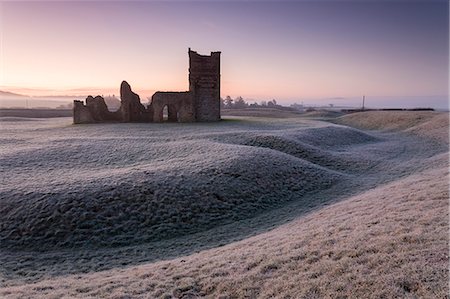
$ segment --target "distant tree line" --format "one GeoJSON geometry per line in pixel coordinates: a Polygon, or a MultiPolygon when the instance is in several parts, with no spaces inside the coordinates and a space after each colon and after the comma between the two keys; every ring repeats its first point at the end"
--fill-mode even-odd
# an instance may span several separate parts
{"type": "Polygon", "coordinates": [[[221,108],[232,109],[258,108],[282,108],[282,106],[278,104],[276,100],[275,99],[268,101],[262,101],[259,103],[256,102],[250,103],[246,101],[240,96],[239,96],[234,99],[233,100],[230,96],[226,96],[225,99],[221,98],[221,108]]]}

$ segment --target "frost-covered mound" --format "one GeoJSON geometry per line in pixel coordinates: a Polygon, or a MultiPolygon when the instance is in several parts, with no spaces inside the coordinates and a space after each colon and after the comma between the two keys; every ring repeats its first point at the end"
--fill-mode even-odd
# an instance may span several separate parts
{"type": "Polygon", "coordinates": [[[434,157],[439,166],[366,191],[302,217],[268,232],[228,245],[173,259],[129,267],[119,267],[111,270],[52,277],[35,283],[0,287],[0,296],[8,298],[227,298],[447,298],[449,293],[448,248],[448,152],[434,157]]]}
{"type": "Polygon", "coordinates": [[[33,121],[37,121],[41,119],[35,118],[17,117],[10,116],[12,117],[4,116],[6,117],[0,116],[0,122],[11,122],[15,121],[18,122],[33,121]]]}
{"type": "Polygon", "coordinates": [[[221,116],[233,116],[256,117],[261,117],[282,118],[287,118],[298,117],[300,113],[297,110],[293,109],[262,108],[261,108],[247,108],[243,109],[221,109],[221,116]]]}
{"type": "Polygon", "coordinates": [[[346,115],[335,120],[336,123],[343,124],[362,129],[391,131],[403,131],[408,132],[439,141],[448,143],[449,127],[449,114],[444,112],[416,111],[370,111],[366,112],[362,112],[346,115]]]}
{"type": "Polygon", "coordinates": [[[346,127],[330,126],[318,128],[306,129],[292,133],[277,134],[273,132],[266,133],[248,134],[230,137],[227,142],[256,147],[268,148],[274,150],[305,160],[326,168],[338,171],[354,173],[358,171],[366,170],[366,166],[371,164],[370,158],[353,152],[347,152],[348,147],[375,142],[379,140],[378,139],[363,132],[346,127]]]}
{"type": "Polygon", "coordinates": [[[302,114],[302,116],[306,117],[319,118],[331,118],[338,117],[343,115],[343,113],[338,111],[324,110],[318,110],[314,111],[309,111],[302,114]]]}
{"type": "Polygon", "coordinates": [[[71,126],[69,118],[25,123],[5,123],[3,130],[0,161],[1,172],[6,174],[0,188],[0,246],[18,248],[45,248],[91,246],[119,246],[166,239],[201,231],[220,225],[254,216],[264,211],[304,197],[307,193],[317,193],[362,171],[374,164],[372,159],[352,153],[352,148],[375,142],[379,139],[354,129],[304,121],[244,121],[237,119],[214,124],[116,124],[71,126]]]}

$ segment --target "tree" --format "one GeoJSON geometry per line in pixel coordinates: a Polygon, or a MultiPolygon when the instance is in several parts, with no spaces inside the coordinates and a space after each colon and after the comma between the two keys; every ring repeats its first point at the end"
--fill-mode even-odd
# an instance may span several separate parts
{"type": "Polygon", "coordinates": [[[236,98],[235,101],[234,107],[239,109],[246,108],[248,105],[241,96],[240,96],[236,98]]]}
{"type": "Polygon", "coordinates": [[[226,97],[224,101],[225,101],[225,107],[228,108],[232,108],[233,106],[233,100],[229,95],[227,96],[226,97]]]}
{"type": "Polygon", "coordinates": [[[273,99],[273,100],[268,102],[267,105],[270,107],[276,107],[277,105],[277,103],[275,99],[273,99]]]}

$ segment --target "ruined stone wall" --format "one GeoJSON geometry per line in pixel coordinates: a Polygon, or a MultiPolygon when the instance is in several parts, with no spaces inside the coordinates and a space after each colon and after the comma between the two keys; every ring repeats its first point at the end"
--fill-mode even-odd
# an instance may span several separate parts
{"type": "Polygon", "coordinates": [[[200,55],[196,52],[189,49],[189,89],[192,95],[194,101],[195,115],[196,121],[220,121],[220,52],[211,52],[211,56],[200,55]]]}
{"type": "Polygon", "coordinates": [[[73,115],[74,117],[74,124],[102,122],[151,122],[153,119],[153,111],[152,107],[146,108],[141,104],[139,96],[136,93],[132,92],[130,85],[124,80],[121,85],[121,105],[118,111],[113,112],[109,111],[107,106],[103,97],[97,95],[94,99],[91,95],[86,98],[86,104],[79,100],[74,101],[73,115]]]}
{"type": "Polygon", "coordinates": [[[152,97],[152,102],[147,108],[141,104],[139,96],[131,90],[130,85],[125,81],[122,82],[120,90],[121,105],[118,111],[114,112],[109,111],[104,99],[99,96],[94,98],[90,96],[86,98],[86,105],[81,101],[74,101],[73,115],[75,124],[82,123],[109,122],[164,122],[163,113],[164,106],[168,106],[168,121],[177,122],[212,121],[216,121],[220,120],[220,52],[211,52],[211,55],[200,55],[196,52],[189,49],[189,92],[156,92],[152,97]]]}
{"type": "Polygon", "coordinates": [[[94,99],[91,95],[86,98],[86,104],[83,103],[83,101],[74,101],[73,113],[74,119],[74,124],[88,123],[103,122],[112,122],[120,120],[120,115],[116,112],[110,112],[107,107],[104,98],[100,96],[96,96],[94,99]]]}
{"type": "Polygon", "coordinates": [[[95,122],[89,109],[84,105],[83,101],[76,100],[74,101],[73,112],[73,123],[76,124],[92,123],[95,122]]]}
{"type": "Polygon", "coordinates": [[[195,120],[193,100],[190,92],[156,92],[152,97],[151,105],[153,110],[153,122],[163,122],[163,111],[165,106],[169,107],[168,108],[168,121],[173,122],[194,122],[195,120]]]}
{"type": "Polygon", "coordinates": [[[120,118],[122,122],[151,122],[153,117],[153,111],[146,109],[144,105],[141,104],[139,95],[138,95],[131,90],[131,86],[125,81],[121,82],[120,94],[121,102],[121,106],[118,111],[121,116],[120,118]]]}
{"type": "Polygon", "coordinates": [[[86,106],[90,112],[95,122],[99,122],[118,121],[120,116],[116,113],[112,112],[109,111],[107,106],[103,97],[97,95],[94,99],[91,95],[86,98],[86,106]]]}

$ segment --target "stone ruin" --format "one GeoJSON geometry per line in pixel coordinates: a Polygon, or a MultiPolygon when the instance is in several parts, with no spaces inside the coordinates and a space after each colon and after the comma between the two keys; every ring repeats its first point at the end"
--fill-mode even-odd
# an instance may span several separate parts
{"type": "Polygon", "coordinates": [[[189,91],[181,92],[164,92],[158,91],[152,96],[150,104],[147,107],[141,104],[139,96],[131,90],[130,85],[125,81],[122,82],[120,89],[121,106],[117,111],[113,112],[109,111],[107,106],[103,97],[99,96],[94,97],[88,96],[85,104],[81,101],[75,99],[73,110],[73,120],[74,124],[105,122],[161,122],[165,121],[163,113],[165,107],[167,107],[167,121],[174,122],[218,121],[221,119],[220,114],[220,52],[213,52],[209,55],[200,55],[189,48],[189,91]]]}

